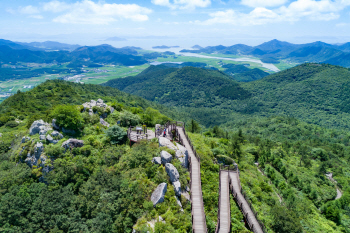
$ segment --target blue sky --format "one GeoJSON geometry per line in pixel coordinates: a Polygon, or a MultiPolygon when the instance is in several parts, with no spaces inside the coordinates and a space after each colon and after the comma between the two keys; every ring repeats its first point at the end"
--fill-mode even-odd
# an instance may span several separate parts
{"type": "Polygon", "coordinates": [[[114,42],[113,46],[138,45],[157,45],[161,43],[172,45],[188,46],[198,44],[203,46],[220,44],[229,45],[240,43],[254,45],[274,38],[296,43],[312,42],[318,40],[333,43],[338,43],[350,41],[350,0],[141,0],[106,0],[102,1],[88,0],[55,0],[51,1],[33,0],[12,0],[10,1],[0,1],[0,38],[22,41],[34,41],[53,40],[65,42],[84,44],[99,44],[109,37],[117,37],[126,38],[128,41],[114,42]]]}

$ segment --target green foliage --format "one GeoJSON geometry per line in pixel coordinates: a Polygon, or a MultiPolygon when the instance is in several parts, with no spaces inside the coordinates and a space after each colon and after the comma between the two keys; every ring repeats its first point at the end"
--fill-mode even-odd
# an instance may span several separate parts
{"type": "Polygon", "coordinates": [[[114,125],[110,127],[105,131],[106,135],[109,139],[112,145],[113,144],[123,144],[125,142],[127,134],[122,128],[117,125],[114,125]]]}
{"type": "Polygon", "coordinates": [[[120,117],[121,125],[124,127],[135,126],[139,124],[141,120],[141,118],[139,116],[128,111],[124,111],[120,113],[120,117]]]}
{"type": "Polygon", "coordinates": [[[271,211],[274,218],[274,221],[273,228],[276,233],[302,233],[303,231],[302,227],[299,220],[298,219],[293,211],[288,210],[284,207],[278,206],[276,205],[271,211]]]}
{"type": "Polygon", "coordinates": [[[79,111],[76,106],[70,105],[57,105],[53,110],[51,114],[52,118],[56,118],[56,124],[67,129],[78,130],[80,130],[83,125],[83,119],[79,111]]]}
{"type": "Polygon", "coordinates": [[[190,124],[188,126],[188,130],[192,133],[196,133],[200,132],[201,129],[198,123],[199,122],[194,121],[196,120],[191,119],[190,124]]]}

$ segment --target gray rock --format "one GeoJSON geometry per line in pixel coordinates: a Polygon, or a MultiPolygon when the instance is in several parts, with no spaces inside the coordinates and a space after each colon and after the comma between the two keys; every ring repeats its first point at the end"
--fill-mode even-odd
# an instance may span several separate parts
{"type": "Polygon", "coordinates": [[[184,147],[178,144],[177,146],[179,150],[178,151],[177,150],[175,155],[177,159],[179,159],[183,167],[188,168],[188,150],[184,147]]]}
{"type": "Polygon", "coordinates": [[[180,197],[175,196],[177,203],[180,207],[182,212],[183,212],[183,210],[181,202],[179,198],[180,197]]]}
{"type": "Polygon", "coordinates": [[[68,140],[64,142],[63,141],[62,147],[66,149],[67,151],[67,149],[71,149],[79,147],[83,147],[84,145],[84,141],[76,139],[70,139],[68,140]]]}
{"type": "Polygon", "coordinates": [[[2,133],[0,133],[0,137],[2,137],[2,133]]]}
{"type": "Polygon", "coordinates": [[[91,108],[95,106],[96,106],[97,102],[95,100],[91,100],[90,103],[91,108]]]}
{"type": "Polygon", "coordinates": [[[179,179],[179,174],[177,170],[172,164],[168,163],[166,164],[165,165],[166,171],[169,176],[170,180],[172,183],[178,181],[179,179]]]}
{"type": "Polygon", "coordinates": [[[109,107],[112,114],[114,111],[116,110],[112,107],[109,107]]]}
{"type": "Polygon", "coordinates": [[[58,130],[61,128],[56,124],[56,119],[53,119],[52,121],[52,125],[53,129],[58,130]]]}
{"type": "Polygon", "coordinates": [[[44,149],[43,144],[41,142],[37,142],[37,143],[34,149],[34,154],[32,155],[31,156],[30,151],[27,155],[27,159],[26,157],[25,161],[30,167],[33,167],[33,165],[37,165],[38,163],[38,161],[44,149]]]}
{"type": "Polygon", "coordinates": [[[155,157],[152,159],[152,163],[157,164],[159,164],[160,166],[161,162],[161,157],[155,157]]]}
{"type": "Polygon", "coordinates": [[[30,140],[30,137],[23,137],[21,142],[24,143],[25,143],[30,140]]]}
{"type": "Polygon", "coordinates": [[[29,130],[30,135],[34,135],[39,133],[41,135],[48,133],[46,132],[52,129],[49,124],[45,122],[42,120],[37,120],[39,121],[34,121],[31,126],[29,130]]]}
{"type": "Polygon", "coordinates": [[[181,188],[181,183],[178,181],[172,183],[173,185],[176,196],[181,196],[181,191],[182,193],[181,188]]]}
{"type": "Polygon", "coordinates": [[[89,115],[92,116],[94,114],[92,109],[89,109],[89,115]]]}
{"type": "Polygon", "coordinates": [[[179,150],[178,149],[170,140],[164,137],[160,136],[159,139],[159,146],[162,147],[166,147],[175,151],[179,150]]]}
{"type": "Polygon", "coordinates": [[[76,134],[75,130],[67,129],[63,127],[62,128],[62,132],[69,135],[73,135],[76,134]]]}
{"type": "Polygon", "coordinates": [[[40,140],[45,140],[46,138],[46,136],[45,135],[41,135],[39,136],[40,140]]]}
{"type": "Polygon", "coordinates": [[[101,118],[100,119],[100,123],[104,126],[109,127],[110,125],[110,124],[103,120],[105,119],[101,118]]]}
{"type": "Polygon", "coordinates": [[[167,190],[167,184],[165,183],[161,183],[155,190],[152,194],[151,197],[151,201],[152,201],[154,206],[155,206],[159,203],[162,203],[164,200],[164,196],[167,190]]]}
{"type": "Polygon", "coordinates": [[[61,140],[63,137],[63,135],[57,131],[53,131],[51,134],[52,137],[59,137],[61,140]]]}
{"type": "Polygon", "coordinates": [[[53,143],[53,139],[49,134],[48,136],[47,134],[46,139],[49,143],[53,143]]]}
{"type": "Polygon", "coordinates": [[[172,155],[169,153],[165,151],[161,151],[160,156],[161,154],[161,161],[164,166],[166,163],[170,163],[172,159],[172,155]]]}

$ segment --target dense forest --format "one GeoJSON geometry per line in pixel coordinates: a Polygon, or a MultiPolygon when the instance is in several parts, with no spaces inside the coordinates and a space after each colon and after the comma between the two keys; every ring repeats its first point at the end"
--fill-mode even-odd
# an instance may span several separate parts
{"type": "MultiPolygon", "coordinates": [[[[201,160],[201,173],[203,198],[208,232],[214,233],[218,217],[219,164],[232,165],[233,161],[237,162],[243,189],[268,231],[277,233],[296,232],[350,232],[350,139],[347,108],[348,100],[349,70],[341,67],[311,63],[302,65],[249,83],[237,82],[223,72],[193,67],[175,68],[164,66],[152,66],[137,76],[111,81],[106,86],[79,84],[55,80],[46,82],[25,93],[19,92],[2,102],[0,108],[0,230],[4,232],[133,232],[190,232],[192,228],[191,217],[191,204],[185,197],[177,198],[164,166],[152,163],[152,158],[158,156],[164,150],[174,156],[174,151],[159,146],[158,138],[133,144],[125,137],[128,126],[145,125],[154,130],[154,124],[163,124],[170,119],[186,121],[186,129],[201,160]],[[48,127],[45,140],[42,134],[29,134],[39,119],[50,124],[54,118],[58,133],[48,127]],[[154,207],[151,198],[152,193],[160,183],[166,183],[168,188],[163,202],[154,207]],[[65,147],[73,137],[82,147],[65,147]],[[39,150],[41,154],[37,163],[33,165],[30,155],[36,155],[39,150]],[[98,100],[101,107],[87,107],[91,100],[98,100]]],[[[231,216],[232,232],[250,232],[243,223],[244,217],[231,196],[231,216]]],[[[189,186],[189,171],[182,167],[178,159],[174,159],[173,165],[178,170],[182,187],[189,186]]]]}

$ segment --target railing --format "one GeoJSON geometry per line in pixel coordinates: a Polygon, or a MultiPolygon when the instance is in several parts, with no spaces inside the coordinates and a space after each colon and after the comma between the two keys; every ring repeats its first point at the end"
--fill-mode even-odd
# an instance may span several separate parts
{"type": "Polygon", "coordinates": [[[131,133],[136,131],[136,127],[134,126],[130,126],[128,129],[127,133],[127,137],[131,140],[129,141],[137,142],[142,141],[140,140],[144,139],[148,140],[148,132],[146,127],[146,134],[133,134],[131,133]]]}
{"type": "MultiPolygon", "coordinates": [[[[176,135],[178,139],[178,142],[184,145],[184,137],[183,139],[178,131],[178,127],[183,129],[183,132],[189,145],[190,145],[192,151],[198,162],[199,166],[199,178],[201,182],[200,167],[200,158],[197,153],[191,141],[186,132],[185,127],[185,123],[183,122],[168,122],[169,124],[167,125],[173,125],[177,126],[175,128],[176,135]]],[[[192,161],[191,156],[188,156],[189,161],[190,173],[190,177],[191,177],[190,181],[191,193],[190,192],[191,203],[193,203],[192,194],[192,161]]],[[[206,222],[204,210],[203,195],[202,189],[201,187],[202,197],[201,199],[200,197],[201,205],[203,206],[202,213],[203,218],[202,220],[206,227],[206,222]]],[[[193,210],[191,206],[191,210],[192,226],[193,224],[193,210]]],[[[192,232],[195,233],[195,229],[192,229],[192,232]]],[[[206,231],[207,233],[207,228],[206,231]]]]}
{"type": "MultiPolygon", "coordinates": [[[[237,192],[236,193],[234,189],[232,183],[230,179],[230,189],[232,190],[233,196],[234,196],[238,206],[239,206],[250,229],[254,232],[260,232],[257,226],[253,226],[255,225],[249,220],[249,215],[248,217],[249,212],[245,207],[242,200],[238,200],[240,199],[237,192]]],[[[239,176],[240,173],[238,167],[237,168],[235,171],[232,171],[237,173],[237,178],[239,187],[241,194],[245,200],[248,204],[250,209],[258,223],[261,229],[264,233],[267,233],[266,227],[264,225],[258,218],[257,213],[253,207],[250,200],[247,196],[243,189],[242,189],[239,176]]]]}

